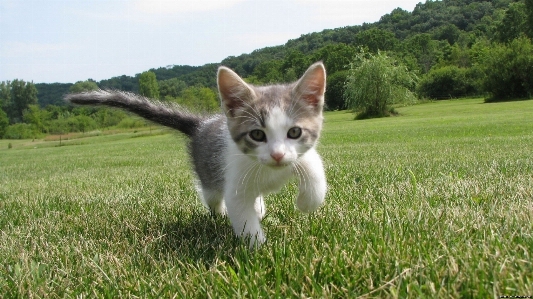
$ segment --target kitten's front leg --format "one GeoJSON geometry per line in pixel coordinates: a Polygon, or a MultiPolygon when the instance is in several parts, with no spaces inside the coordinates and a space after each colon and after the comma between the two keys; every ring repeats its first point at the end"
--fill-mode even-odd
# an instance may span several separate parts
{"type": "Polygon", "coordinates": [[[299,180],[299,194],[295,204],[300,211],[308,213],[312,212],[319,208],[323,204],[327,189],[326,180],[322,160],[314,148],[311,149],[300,158],[295,173],[299,180]]]}
{"type": "Polygon", "coordinates": [[[258,215],[257,206],[257,198],[248,198],[244,196],[245,191],[234,190],[232,191],[226,192],[225,200],[227,209],[227,215],[231,222],[233,228],[236,235],[245,238],[250,236],[250,249],[257,245],[258,246],[265,242],[266,238],[260,224],[260,215],[258,215]]]}

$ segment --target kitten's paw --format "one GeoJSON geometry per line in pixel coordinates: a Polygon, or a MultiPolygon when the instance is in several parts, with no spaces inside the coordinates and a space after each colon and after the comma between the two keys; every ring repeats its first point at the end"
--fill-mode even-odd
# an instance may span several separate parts
{"type": "Polygon", "coordinates": [[[259,219],[263,219],[263,216],[264,218],[266,212],[266,208],[264,202],[263,196],[259,196],[258,198],[257,196],[254,206],[254,208],[256,212],[259,219]]]}
{"type": "Polygon", "coordinates": [[[296,201],[296,205],[298,209],[302,212],[306,213],[310,213],[316,211],[323,204],[324,200],[324,196],[318,197],[311,197],[305,194],[299,194],[299,195],[296,201]]]}
{"type": "Polygon", "coordinates": [[[248,228],[246,227],[239,232],[238,234],[236,229],[236,235],[240,237],[244,240],[249,242],[249,248],[252,249],[260,247],[266,240],[266,237],[263,231],[260,226],[256,226],[258,227],[250,227],[248,228]]]}
{"type": "Polygon", "coordinates": [[[216,205],[212,207],[211,206],[211,211],[215,213],[215,214],[222,215],[226,215],[227,211],[226,206],[224,202],[225,201],[222,201],[216,205]]]}
{"type": "Polygon", "coordinates": [[[260,233],[259,231],[257,235],[251,236],[250,237],[249,249],[251,250],[259,248],[262,244],[266,242],[266,238],[263,232],[261,231],[260,233]]]}

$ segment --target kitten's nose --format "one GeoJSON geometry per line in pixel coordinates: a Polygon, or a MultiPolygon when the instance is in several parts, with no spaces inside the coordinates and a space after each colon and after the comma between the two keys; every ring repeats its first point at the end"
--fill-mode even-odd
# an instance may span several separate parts
{"type": "Polygon", "coordinates": [[[285,153],[281,152],[275,152],[270,154],[271,156],[276,162],[280,162],[283,157],[284,157],[285,153]]]}

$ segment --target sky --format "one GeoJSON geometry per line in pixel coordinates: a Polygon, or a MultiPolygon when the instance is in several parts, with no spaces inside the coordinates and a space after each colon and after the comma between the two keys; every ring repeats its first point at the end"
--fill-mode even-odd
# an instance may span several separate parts
{"type": "Polygon", "coordinates": [[[269,46],[281,45],[304,34],[342,27],[376,22],[383,15],[398,7],[411,12],[421,0],[169,0],[0,0],[0,81],[19,79],[36,83],[73,83],[90,79],[98,81],[121,75],[133,76],[149,69],[177,65],[199,66],[209,63],[219,63],[228,56],[236,56],[269,46]]]}

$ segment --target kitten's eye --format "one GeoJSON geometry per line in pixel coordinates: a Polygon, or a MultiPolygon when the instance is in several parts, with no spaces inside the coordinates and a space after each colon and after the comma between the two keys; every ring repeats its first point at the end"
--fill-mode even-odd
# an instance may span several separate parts
{"type": "Polygon", "coordinates": [[[287,134],[287,137],[291,139],[296,139],[300,137],[302,133],[302,132],[301,128],[297,127],[292,127],[294,128],[290,128],[287,134]]]}
{"type": "Polygon", "coordinates": [[[264,132],[256,129],[257,130],[254,130],[250,131],[249,135],[253,140],[258,142],[262,142],[266,141],[266,136],[264,132]]]}

